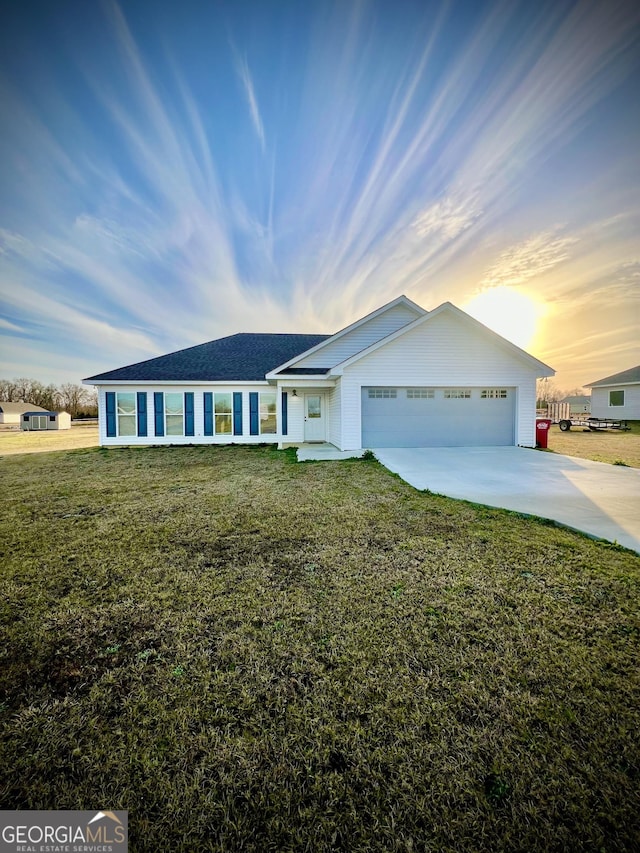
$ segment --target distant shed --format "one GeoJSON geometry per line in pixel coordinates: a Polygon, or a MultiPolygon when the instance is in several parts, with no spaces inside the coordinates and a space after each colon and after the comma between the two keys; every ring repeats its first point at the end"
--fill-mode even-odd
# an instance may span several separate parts
{"type": "Polygon", "coordinates": [[[32,403],[0,401],[0,424],[13,424],[17,426],[21,423],[23,414],[27,412],[40,413],[46,413],[47,410],[32,403]]]}
{"type": "Polygon", "coordinates": [[[21,420],[21,430],[26,431],[59,430],[71,428],[71,417],[69,413],[63,411],[59,412],[47,411],[28,411],[23,414],[21,420]]]}

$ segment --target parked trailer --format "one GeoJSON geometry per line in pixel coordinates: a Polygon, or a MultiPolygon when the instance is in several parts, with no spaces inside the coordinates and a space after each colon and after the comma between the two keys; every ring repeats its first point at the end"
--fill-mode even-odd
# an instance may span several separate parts
{"type": "Polygon", "coordinates": [[[559,421],[559,427],[561,431],[568,431],[573,426],[587,427],[590,431],[602,431],[610,429],[627,431],[631,429],[627,422],[622,420],[615,420],[604,418],[590,417],[586,418],[563,419],[559,421]]]}

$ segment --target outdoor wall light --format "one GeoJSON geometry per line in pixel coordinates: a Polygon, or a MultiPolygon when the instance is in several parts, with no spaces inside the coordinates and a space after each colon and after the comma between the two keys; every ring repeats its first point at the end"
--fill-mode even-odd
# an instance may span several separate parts
{"type": "Polygon", "coordinates": [[[293,397],[297,397],[297,390],[295,389],[292,390],[292,395],[293,397]]]}

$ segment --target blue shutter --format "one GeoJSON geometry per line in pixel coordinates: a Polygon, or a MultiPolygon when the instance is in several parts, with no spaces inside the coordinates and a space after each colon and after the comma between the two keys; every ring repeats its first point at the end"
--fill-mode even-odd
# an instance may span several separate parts
{"type": "Polygon", "coordinates": [[[155,436],[164,436],[164,397],[163,392],[154,392],[154,405],[155,427],[155,436]]]}
{"type": "Polygon", "coordinates": [[[107,437],[116,437],[116,409],[115,392],[106,392],[105,396],[106,404],[106,431],[107,437]]]}
{"type": "Polygon", "coordinates": [[[147,392],[137,392],[137,436],[147,436],[147,392]]]}
{"type": "Polygon", "coordinates": [[[204,392],[203,396],[204,400],[204,436],[213,436],[213,392],[204,392]]]}
{"type": "Polygon", "coordinates": [[[258,392],[249,392],[250,424],[250,435],[259,435],[259,397],[258,392]]]}
{"type": "Polygon", "coordinates": [[[242,393],[243,392],[233,392],[233,435],[242,435],[243,432],[242,393]]]}
{"type": "Polygon", "coordinates": [[[287,392],[282,392],[282,435],[288,435],[288,396],[287,392]]]}
{"type": "Polygon", "coordinates": [[[185,392],[184,397],[185,425],[185,436],[195,436],[194,425],[194,392],[185,392]]]}

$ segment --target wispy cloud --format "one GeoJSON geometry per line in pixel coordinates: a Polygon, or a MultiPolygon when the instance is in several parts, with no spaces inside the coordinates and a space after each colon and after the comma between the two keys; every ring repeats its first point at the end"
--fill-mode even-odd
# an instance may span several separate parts
{"type": "Polygon", "coordinates": [[[533,278],[539,278],[569,258],[571,247],[580,241],[576,236],[559,236],[551,231],[547,231],[534,236],[517,245],[512,247],[501,253],[497,260],[486,272],[481,282],[481,288],[504,286],[515,286],[523,284],[533,278]]]}
{"type": "Polygon", "coordinates": [[[1,289],[15,326],[32,322],[51,339],[97,340],[115,364],[241,330],[331,331],[404,291],[428,307],[446,299],[464,302],[463,290],[540,282],[541,298],[576,299],[590,286],[593,303],[627,298],[634,273],[629,221],[620,219],[618,186],[598,195],[598,205],[608,204],[607,244],[594,265],[587,256],[594,243],[584,227],[589,221],[599,228],[603,211],[564,204],[573,190],[557,163],[603,101],[634,68],[633,34],[640,12],[623,1],[518,6],[505,1],[488,7],[452,46],[450,5],[443,2],[433,15],[418,15],[410,28],[377,16],[375,3],[336,4],[321,14],[310,5],[304,34],[285,37],[275,24],[268,52],[256,50],[241,20],[234,29],[239,48],[222,34],[222,50],[209,49],[212,71],[195,79],[169,35],[162,63],[127,17],[127,7],[106,2],[104,63],[96,62],[90,50],[75,57],[83,87],[90,91],[91,117],[82,98],[59,88],[55,78],[40,81],[37,101],[0,79],[8,135],[0,145],[7,184],[15,189],[20,223],[0,217],[1,289]],[[553,220],[568,223],[561,229],[549,225],[549,209],[565,205],[553,220]],[[245,146],[247,113],[258,143],[245,146]],[[529,208],[545,178],[545,197],[529,208]],[[65,121],[52,121],[51,102],[65,121]]]}
{"type": "Polygon", "coordinates": [[[264,128],[257,100],[253,81],[246,56],[240,56],[236,49],[233,47],[234,61],[237,75],[242,85],[247,102],[252,123],[263,152],[265,151],[265,135],[264,128]]]}

